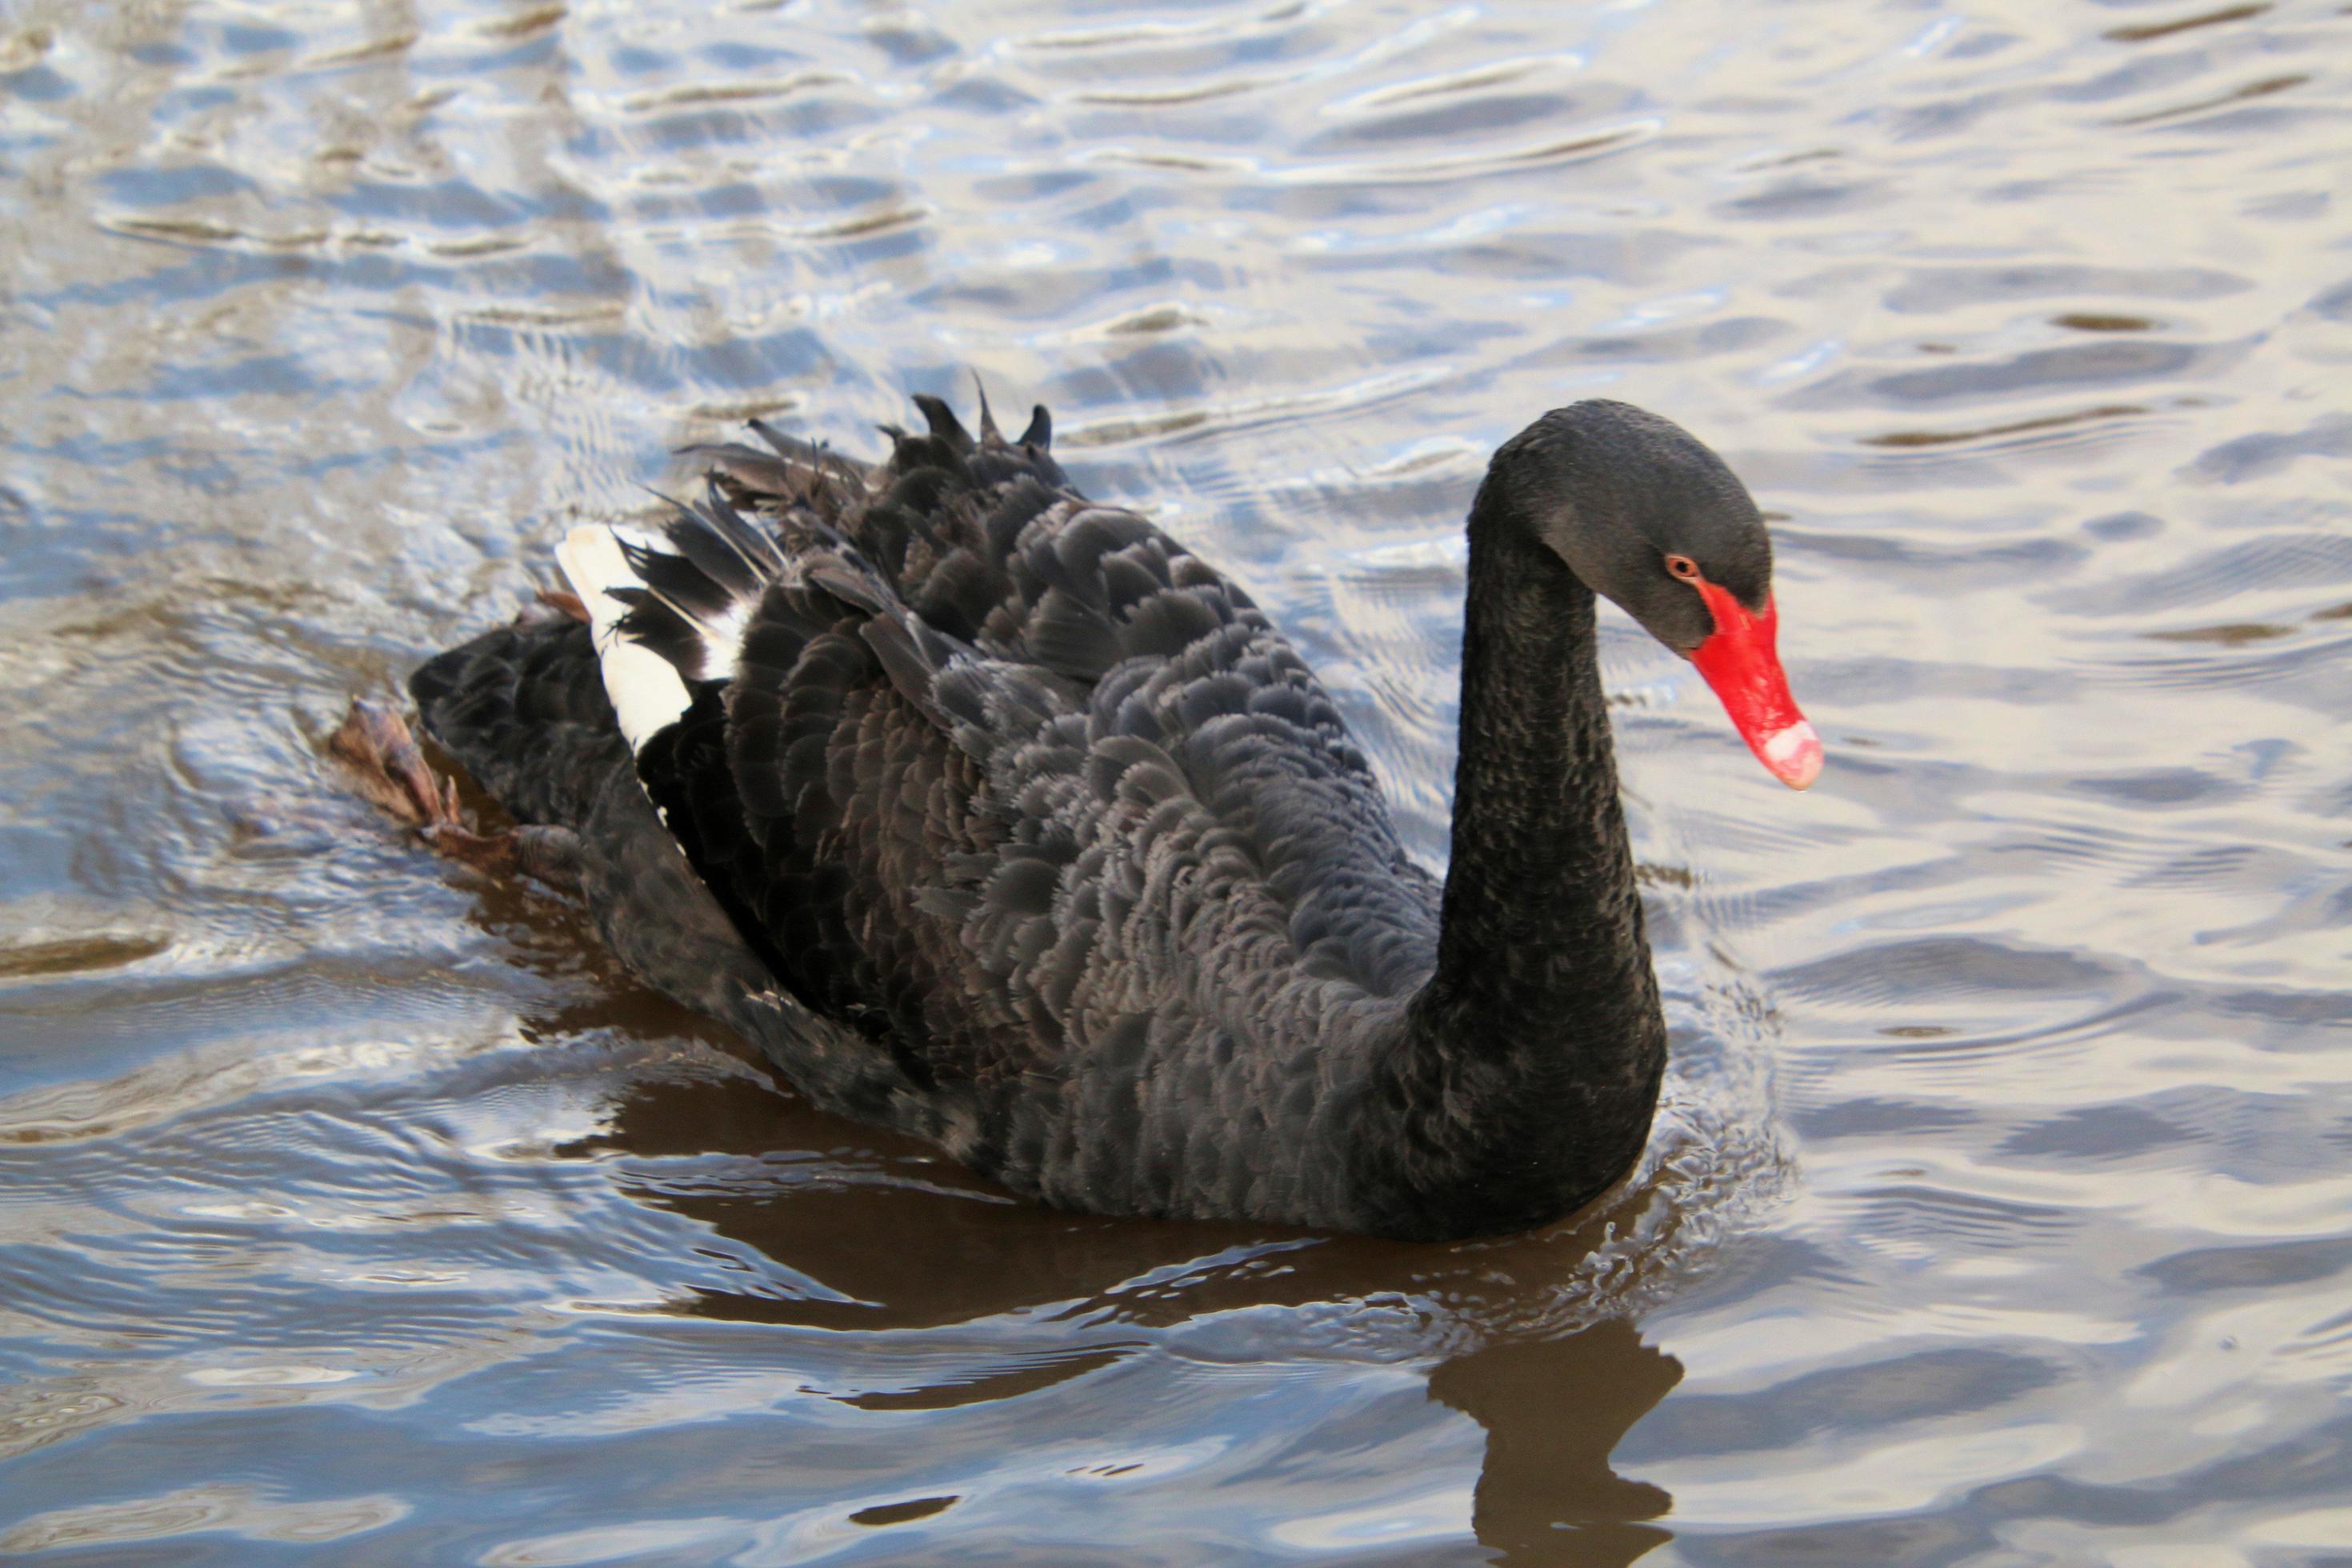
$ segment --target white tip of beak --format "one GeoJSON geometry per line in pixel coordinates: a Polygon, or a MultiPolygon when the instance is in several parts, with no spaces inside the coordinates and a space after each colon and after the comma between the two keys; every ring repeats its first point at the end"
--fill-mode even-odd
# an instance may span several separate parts
{"type": "Polygon", "coordinates": [[[1816,781],[1823,765],[1824,754],[1822,743],[1811,722],[1801,720],[1766,737],[1758,753],[1769,771],[1792,789],[1804,790],[1816,781]]]}

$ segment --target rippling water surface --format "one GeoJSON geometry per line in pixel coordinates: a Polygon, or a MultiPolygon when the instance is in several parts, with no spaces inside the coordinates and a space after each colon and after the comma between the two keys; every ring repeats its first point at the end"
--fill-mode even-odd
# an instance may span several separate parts
{"type": "Polygon", "coordinates": [[[0,1551],[110,1563],[1454,1563],[2277,1564],[2352,1560],[2352,996],[2345,991],[2352,693],[2352,17],[2332,4],[1078,4],[21,3],[0,14],[0,1551]],[[1603,644],[1678,1059],[1649,1160],[1601,1210],[1539,1237],[1450,1249],[1062,1216],[1008,1203],[922,1151],[801,1108],[723,1036],[633,986],[563,908],[436,863],[350,799],[319,747],[352,692],[385,694],[420,656],[509,615],[573,520],[641,514],[678,446],[759,416],[865,450],[913,390],[963,393],[977,370],[1004,405],[1051,402],[1082,485],[1145,508],[1245,581],[1320,663],[1391,787],[1417,853],[1443,861],[1465,508],[1490,446],[1549,405],[1604,394],[1664,410],[1725,450],[1776,520],[1785,655],[1832,760],[1807,796],[1766,779],[1681,664],[1614,618],[1603,644]]]}

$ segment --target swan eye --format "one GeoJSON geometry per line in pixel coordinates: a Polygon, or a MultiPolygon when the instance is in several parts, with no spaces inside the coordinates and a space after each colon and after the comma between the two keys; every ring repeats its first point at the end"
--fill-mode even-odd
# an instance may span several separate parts
{"type": "Polygon", "coordinates": [[[1666,566],[1673,574],[1685,581],[1696,582],[1699,580],[1701,574],[1696,563],[1687,556],[1675,554],[1665,557],[1666,566]]]}

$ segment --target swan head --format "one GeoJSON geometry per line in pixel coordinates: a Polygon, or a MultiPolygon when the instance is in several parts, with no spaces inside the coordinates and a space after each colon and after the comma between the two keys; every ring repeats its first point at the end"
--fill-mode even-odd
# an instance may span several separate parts
{"type": "Polygon", "coordinates": [[[1816,780],[1823,763],[1822,743],[1795,702],[1777,652],[1778,613],[1771,584],[1771,543],[1764,522],[1744,486],[1717,455],[1677,425],[1625,404],[1596,399],[1553,410],[1497,454],[1496,472],[1508,471],[1517,510],[1588,587],[1620,605],[1657,639],[1695,664],[1759,762],[1782,783],[1801,791],[1816,780]]]}

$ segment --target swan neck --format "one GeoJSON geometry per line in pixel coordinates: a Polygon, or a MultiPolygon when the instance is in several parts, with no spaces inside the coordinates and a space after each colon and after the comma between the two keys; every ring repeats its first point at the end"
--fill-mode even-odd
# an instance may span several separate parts
{"type": "Polygon", "coordinates": [[[1473,514],[1452,848],[1436,978],[1455,996],[1518,1014],[1522,1022],[1542,1028],[1568,1011],[1580,1017],[1653,1005],[1649,962],[1597,655],[1595,596],[1550,548],[1494,503],[1491,482],[1473,514]]]}
{"type": "Polygon", "coordinates": [[[1432,1205],[1474,1205],[1477,1215],[1449,1214],[1448,1223],[1496,1230],[1543,1222],[1587,1201],[1622,1175],[1641,1152],[1664,1071],[1665,1033],[1622,807],[1596,650],[1594,595],[1519,512],[1498,464],[1473,508],[1452,847],[1435,970],[1409,1009],[1403,1056],[1410,1137],[1418,1147],[1416,1184],[1432,1205]]]}

